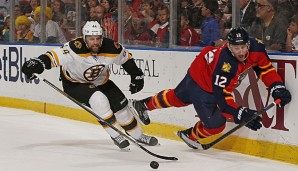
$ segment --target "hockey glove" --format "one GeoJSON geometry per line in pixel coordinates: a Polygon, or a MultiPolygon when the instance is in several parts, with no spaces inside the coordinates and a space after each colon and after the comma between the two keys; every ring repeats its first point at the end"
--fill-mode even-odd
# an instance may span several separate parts
{"type": "MultiPolygon", "coordinates": [[[[248,108],[244,107],[239,107],[237,111],[237,116],[234,116],[234,121],[236,124],[240,124],[241,123],[248,120],[256,114],[257,112],[256,110],[252,110],[248,108]]],[[[262,124],[260,123],[261,119],[262,118],[258,116],[258,117],[247,124],[246,123],[246,127],[247,127],[252,130],[256,131],[262,127],[262,124]]]]}
{"type": "Polygon", "coordinates": [[[280,106],[284,106],[290,102],[291,100],[291,95],[289,91],[288,91],[283,83],[279,82],[277,82],[273,83],[270,87],[270,92],[271,94],[274,99],[275,100],[279,99],[281,100],[280,105],[280,106]]]}
{"type": "Polygon", "coordinates": [[[129,86],[129,92],[130,90],[131,94],[134,94],[142,90],[144,86],[144,76],[143,74],[139,76],[133,76],[132,74],[131,78],[131,82],[129,86]]]}
{"type": "Polygon", "coordinates": [[[39,59],[37,58],[33,58],[29,60],[24,63],[21,70],[22,70],[22,72],[26,75],[28,79],[32,80],[36,78],[36,75],[35,77],[34,73],[41,74],[44,70],[45,66],[43,62],[39,59]]]}

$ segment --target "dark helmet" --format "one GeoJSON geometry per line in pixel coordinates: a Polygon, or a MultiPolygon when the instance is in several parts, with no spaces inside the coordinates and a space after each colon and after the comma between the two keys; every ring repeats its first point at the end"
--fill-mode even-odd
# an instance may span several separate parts
{"type": "Polygon", "coordinates": [[[228,35],[228,39],[229,43],[233,45],[237,45],[249,43],[249,36],[245,29],[242,27],[235,27],[237,28],[232,28],[228,35]]]}

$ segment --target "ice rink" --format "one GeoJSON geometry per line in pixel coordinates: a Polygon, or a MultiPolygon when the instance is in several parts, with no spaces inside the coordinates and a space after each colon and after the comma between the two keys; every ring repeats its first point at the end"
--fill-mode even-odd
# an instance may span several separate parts
{"type": "Polygon", "coordinates": [[[158,170],[165,171],[240,171],[298,171],[298,165],[294,165],[235,153],[212,149],[206,151],[192,150],[182,142],[175,141],[159,138],[161,146],[153,147],[144,146],[149,150],[157,154],[177,157],[179,161],[168,161],[156,158],[150,155],[131,143],[129,152],[119,150],[112,142],[109,136],[100,126],[92,124],[41,114],[26,110],[22,110],[0,107],[0,171],[100,171],[118,171],[122,170],[127,171],[141,171],[152,170],[149,165],[152,160],[159,161],[159,166],[158,170]]]}

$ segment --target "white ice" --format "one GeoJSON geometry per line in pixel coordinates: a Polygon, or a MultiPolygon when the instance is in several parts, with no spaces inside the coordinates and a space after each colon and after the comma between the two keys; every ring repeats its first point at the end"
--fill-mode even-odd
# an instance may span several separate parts
{"type": "Polygon", "coordinates": [[[159,162],[159,166],[158,170],[165,171],[180,171],[184,170],[189,171],[250,171],[254,170],[259,171],[298,171],[298,165],[294,165],[276,161],[230,152],[213,149],[205,150],[207,151],[192,150],[182,142],[175,141],[159,138],[161,146],[153,147],[144,146],[149,150],[157,154],[177,157],[179,161],[168,161],[156,158],[145,152],[133,144],[130,145],[131,152],[125,152],[118,149],[112,142],[109,136],[100,126],[92,124],[38,113],[26,110],[22,110],[0,107],[0,171],[100,171],[116,171],[120,170],[129,171],[140,171],[153,170],[148,164],[153,160],[159,162]]]}

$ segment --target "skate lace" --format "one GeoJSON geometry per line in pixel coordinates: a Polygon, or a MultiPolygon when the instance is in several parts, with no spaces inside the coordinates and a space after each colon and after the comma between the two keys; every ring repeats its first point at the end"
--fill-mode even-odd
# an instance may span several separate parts
{"type": "Polygon", "coordinates": [[[120,144],[126,139],[122,136],[120,135],[115,138],[113,139],[119,144],[120,144]]]}
{"type": "Polygon", "coordinates": [[[148,136],[143,134],[138,140],[145,143],[149,144],[151,139],[151,136],[148,136]]]}

